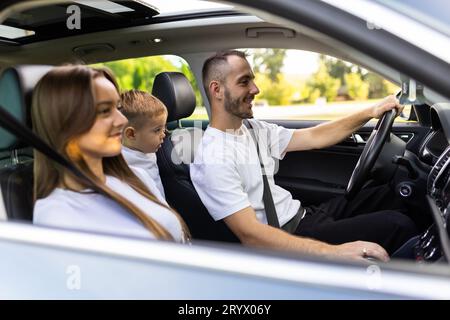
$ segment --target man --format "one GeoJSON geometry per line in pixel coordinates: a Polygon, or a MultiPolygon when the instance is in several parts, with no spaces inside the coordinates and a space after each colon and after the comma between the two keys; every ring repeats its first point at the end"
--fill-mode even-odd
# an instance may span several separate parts
{"type": "Polygon", "coordinates": [[[395,211],[387,210],[369,213],[361,211],[361,202],[373,207],[368,203],[376,194],[379,203],[385,202],[388,192],[373,191],[356,200],[356,204],[347,202],[345,198],[335,199],[316,207],[303,209],[298,200],[294,200],[289,192],[274,183],[275,159],[283,159],[285,152],[324,148],[340,142],[372,118],[379,118],[385,112],[394,108],[403,110],[395,96],[389,96],[375,106],[358,111],[349,116],[311,128],[295,130],[289,130],[282,127],[253,119],[252,100],[260,92],[254,82],[254,75],[243,52],[232,50],[218,53],[205,61],[203,68],[203,82],[211,107],[210,125],[205,132],[191,168],[191,179],[202,201],[215,220],[223,220],[244,245],[254,246],[360,260],[369,257],[385,261],[390,257],[382,245],[391,253],[416,233],[415,225],[407,216],[395,211]],[[242,123],[246,118],[260,138],[258,144],[281,229],[268,225],[263,199],[264,186],[257,150],[249,129],[242,123]]]}

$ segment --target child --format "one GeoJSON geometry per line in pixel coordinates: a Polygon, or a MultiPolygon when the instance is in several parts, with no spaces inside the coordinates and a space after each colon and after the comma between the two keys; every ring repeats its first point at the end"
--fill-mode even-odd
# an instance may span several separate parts
{"type": "Polygon", "coordinates": [[[160,100],[149,93],[137,90],[131,90],[121,94],[122,113],[127,117],[129,122],[124,131],[122,153],[128,165],[145,169],[155,182],[162,196],[166,196],[165,195],[156,160],[156,156],[155,152],[160,148],[165,136],[167,116],[167,109],[160,100]]]}

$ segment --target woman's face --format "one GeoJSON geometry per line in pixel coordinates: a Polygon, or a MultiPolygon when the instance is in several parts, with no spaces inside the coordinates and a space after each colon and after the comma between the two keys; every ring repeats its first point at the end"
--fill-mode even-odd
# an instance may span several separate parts
{"type": "Polygon", "coordinates": [[[96,111],[96,118],[95,122],[89,131],[82,135],[77,140],[77,145],[82,155],[86,157],[100,159],[104,157],[111,157],[120,154],[122,146],[121,142],[122,138],[122,132],[128,121],[118,109],[120,98],[114,85],[104,77],[98,77],[93,80],[96,111]]]}

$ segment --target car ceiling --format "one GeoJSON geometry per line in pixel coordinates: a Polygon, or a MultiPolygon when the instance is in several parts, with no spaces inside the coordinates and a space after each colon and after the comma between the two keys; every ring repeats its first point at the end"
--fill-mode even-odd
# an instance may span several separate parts
{"type": "MultiPolygon", "coordinates": [[[[93,33],[27,44],[20,46],[0,46],[0,67],[16,64],[57,64],[71,62],[93,63],[140,57],[152,55],[169,54],[184,56],[195,53],[208,52],[230,48],[281,48],[305,50],[322,53],[340,58],[360,65],[378,73],[392,81],[400,84],[400,75],[397,71],[342,43],[325,35],[301,25],[274,18],[265,14],[259,16],[239,14],[235,16],[190,18],[186,20],[160,23],[93,33]],[[255,38],[248,34],[258,28],[272,28],[271,32],[261,32],[255,38]],[[160,38],[164,41],[157,43],[151,41],[155,38],[160,38]],[[278,22],[282,24],[269,23],[258,17],[263,17],[267,21],[278,22]]],[[[425,91],[427,97],[432,101],[443,101],[441,97],[430,91],[425,91]]]]}
{"type": "Polygon", "coordinates": [[[33,43],[21,46],[0,46],[0,65],[6,65],[26,63],[55,64],[78,61],[89,63],[108,61],[152,55],[169,54],[183,55],[188,53],[209,52],[227,48],[253,48],[278,47],[305,50],[323,53],[368,66],[364,63],[364,59],[356,59],[346,50],[342,50],[342,44],[337,43],[331,39],[307,29],[296,26],[292,28],[282,28],[275,24],[265,22],[261,19],[251,15],[232,16],[194,19],[141,26],[87,34],[33,43]],[[263,32],[254,37],[248,35],[259,28],[272,28],[271,32],[263,32]],[[283,34],[283,30],[293,31],[293,37],[287,37],[283,34]],[[160,43],[156,44],[151,41],[156,37],[164,40],[160,43]]]}

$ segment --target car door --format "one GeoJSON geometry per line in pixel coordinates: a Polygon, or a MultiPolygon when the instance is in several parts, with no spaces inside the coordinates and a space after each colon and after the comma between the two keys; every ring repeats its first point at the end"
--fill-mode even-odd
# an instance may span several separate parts
{"type": "MultiPolygon", "coordinates": [[[[275,178],[278,184],[291,192],[294,198],[302,200],[306,204],[313,204],[338,195],[344,194],[347,184],[368,138],[376,123],[375,121],[371,121],[357,131],[352,136],[338,144],[324,149],[288,153],[280,163],[278,172],[275,178]]],[[[423,126],[417,122],[395,122],[391,132],[399,137],[407,143],[406,148],[411,151],[416,153],[425,136],[429,131],[429,127],[423,126]]],[[[285,127],[296,129],[307,128],[321,123],[321,121],[296,121],[276,120],[272,122],[285,127]]]]}

